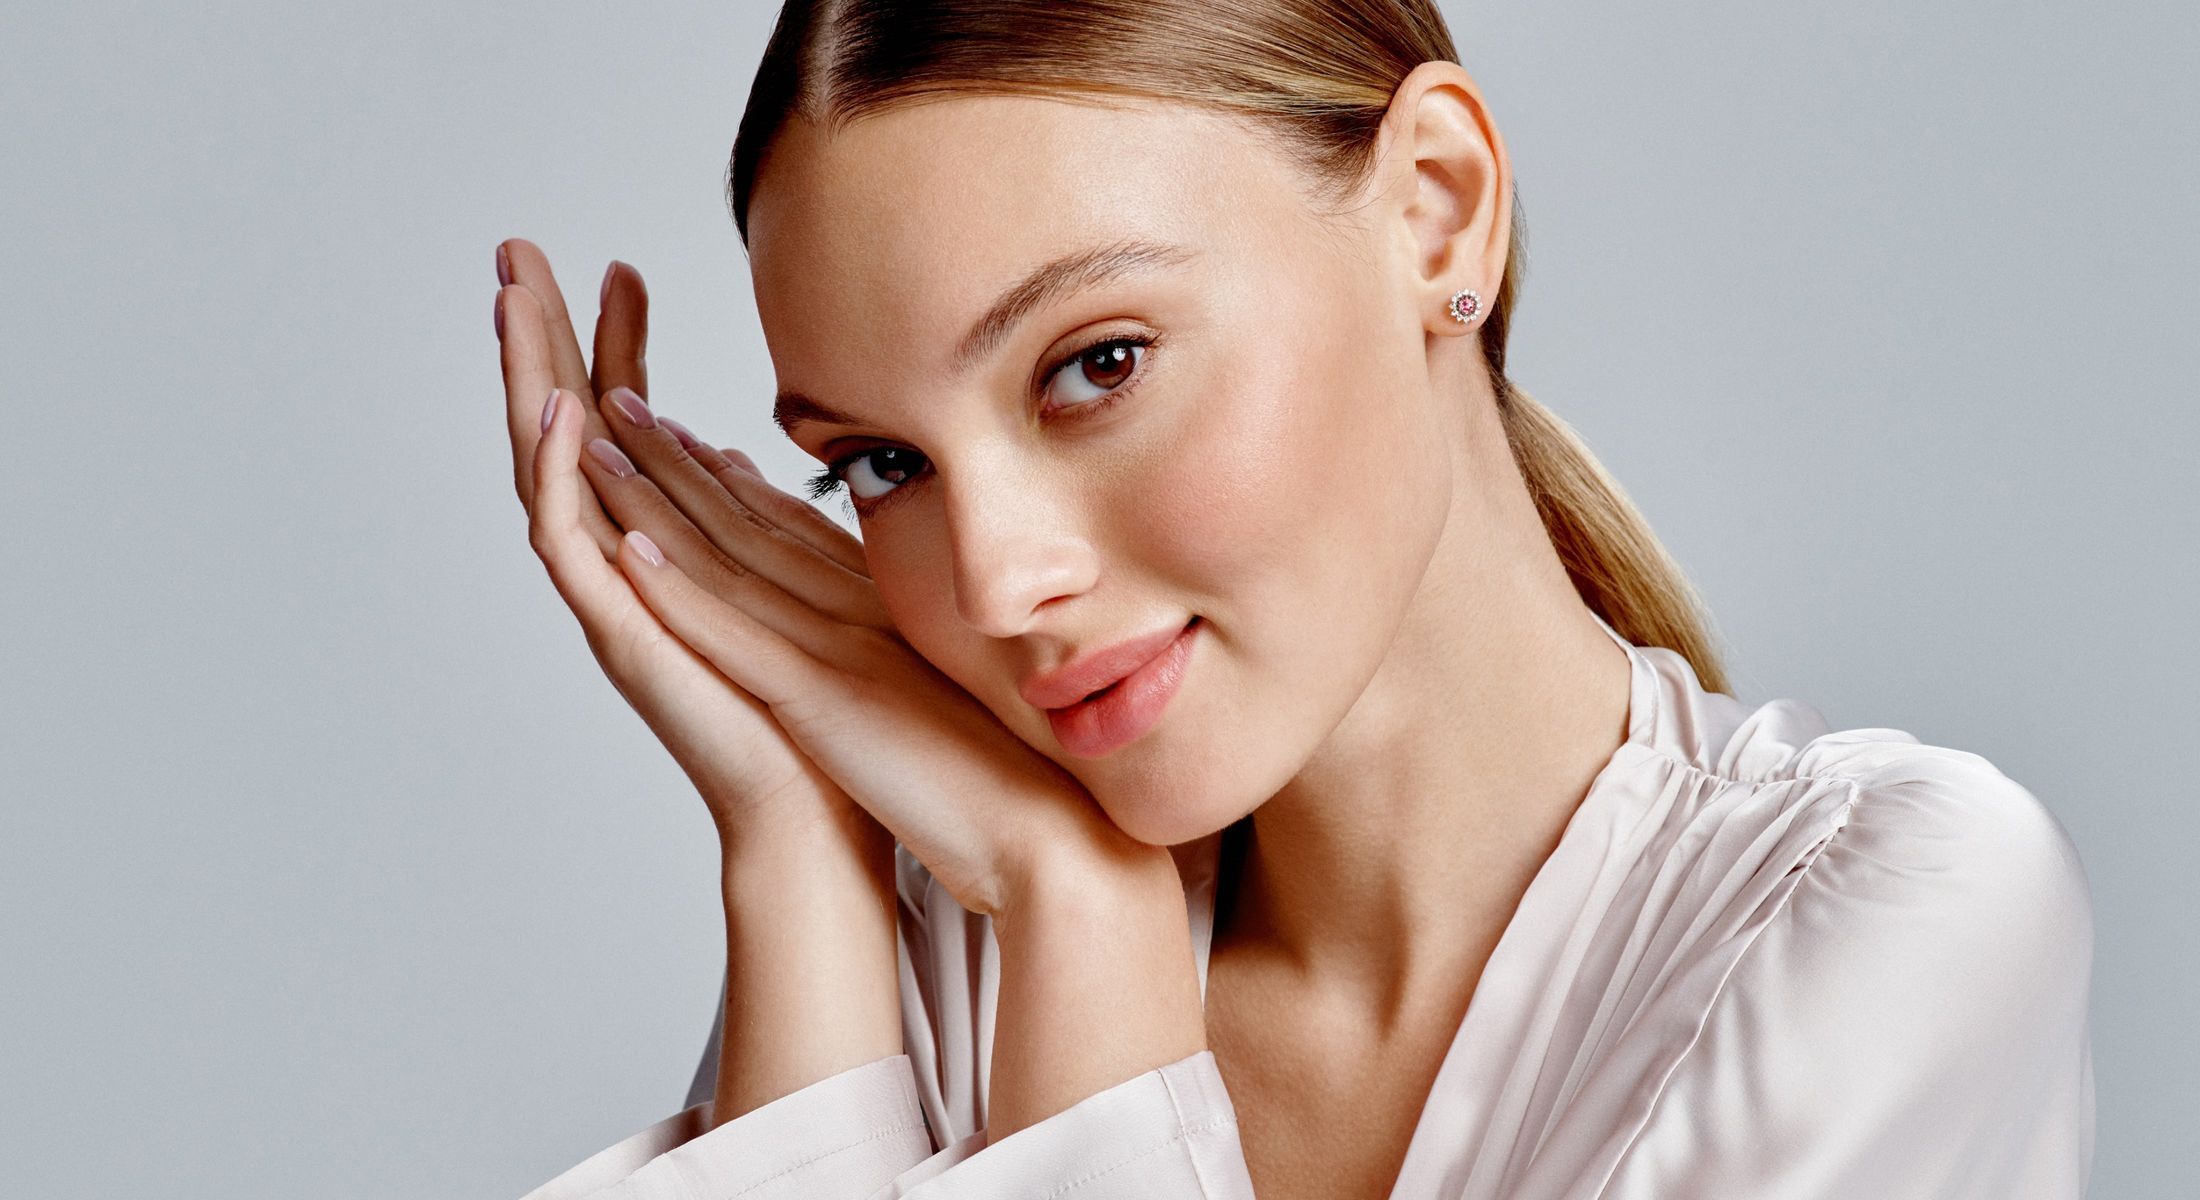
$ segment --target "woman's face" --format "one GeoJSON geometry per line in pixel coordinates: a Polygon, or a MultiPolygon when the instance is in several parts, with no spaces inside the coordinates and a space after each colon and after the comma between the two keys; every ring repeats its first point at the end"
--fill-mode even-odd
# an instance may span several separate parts
{"type": "Polygon", "coordinates": [[[1182,106],[1139,103],[1112,108],[1033,97],[962,96],[889,110],[828,136],[799,121],[776,140],[752,199],[749,236],[758,306],[793,439],[820,462],[841,463],[879,594],[907,641],[1033,746],[1075,775],[1122,830],[1153,845],[1175,844],[1227,826],[1286,785],[1353,705],[1391,646],[1444,526],[1464,418],[1430,386],[1429,337],[1395,199],[1371,193],[1345,219],[1319,219],[1292,167],[1232,118],[1182,106]],[[1189,627],[1176,689],[1149,724],[1119,702],[1054,716],[1024,695],[1026,680],[1100,649],[1189,627]],[[1098,252],[1101,270],[1072,271],[1041,294],[1017,285],[1055,259],[1098,252]],[[980,325],[1003,296],[1028,302],[1014,320],[980,325]]]}

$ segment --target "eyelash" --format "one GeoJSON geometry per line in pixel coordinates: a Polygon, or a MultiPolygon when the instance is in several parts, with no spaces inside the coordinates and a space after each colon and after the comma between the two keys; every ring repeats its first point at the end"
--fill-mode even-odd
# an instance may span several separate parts
{"type": "MultiPolygon", "coordinates": [[[[1148,352],[1161,341],[1158,335],[1140,333],[1112,335],[1092,342],[1058,360],[1042,377],[1042,389],[1060,373],[1096,351],[1122,346],[1138,347],[1148,352]]],[[[850,453],[832,461],[806,481],[806,490],[811,500],[822,500],[846,486],[840,474],[860,458],[891,446],[871,446],[850,453]]],[[[1074,419],[1084,419],[1112,406],[1135,389],[1147,373],[1147,353],[1140,353],[1131,379],[1099,398],[1066,407],[1074,419]]],[[[848,497],[849,506],[859,512],[874,511],[905,490],[908,485],[906,481],[865,505],[858,505],[852,493],[848,497]]]]}

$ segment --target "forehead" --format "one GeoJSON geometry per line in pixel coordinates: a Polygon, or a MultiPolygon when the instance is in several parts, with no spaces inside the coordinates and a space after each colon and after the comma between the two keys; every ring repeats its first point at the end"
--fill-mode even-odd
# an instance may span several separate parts
{"type": "Polygon", "coordinates": [[[1034,96],[956,95],[892,108],[829,134],[804,121],[793,122],[775,141],[751,201],[749,250],[759,314],[776,363],[814,378],[813,351],[871,352],[944,356],[984,306],[1033,267],[1072,250],[1132,237],[1179,243],[1223,258],[1257,245],[1273,253],[1280,222],[1305,219],[1291,170],[1241,119],[1184,105],[1110,99],[1107,104],[1034,96]]]}

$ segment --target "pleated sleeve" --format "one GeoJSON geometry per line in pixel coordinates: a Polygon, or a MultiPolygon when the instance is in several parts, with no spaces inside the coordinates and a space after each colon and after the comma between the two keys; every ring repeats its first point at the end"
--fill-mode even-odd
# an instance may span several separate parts
{"type": "Polygon", "coordinates": [[[1855,788],[1846,823],[1834,831],[1725,978],[1692,1042],[1669,1069],[1603,1185],[1574,1193],[1606,1200],[1662,1200],[1669,1197],[2058,1200],[2083,1196],[2092,1156],[2094,1096],[2087,1023],[2093,938],[2089,887],[2069,835],[2035,796],[1976,755],[1934,747],[1859,743],[1826,746],[1822,769],[1850,775],[1855,788]]]}

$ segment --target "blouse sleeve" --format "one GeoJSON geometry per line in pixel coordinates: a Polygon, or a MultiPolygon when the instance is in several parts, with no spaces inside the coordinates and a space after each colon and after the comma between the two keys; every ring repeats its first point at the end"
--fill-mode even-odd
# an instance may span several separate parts
{"type": "Polygon", "coordinates": [[[982,1129],[955,1142],[871,1195],[870,1200],[1005,1200],[1074,1193],[1078,1200],[1254,1200],[1251,1182],[1241,1148],[1235,1114],[1211,1051],[1204,1050],[1106,1089],[992,1144],[982,1129]]]}
{"type": "Polygon", "coordinates": [[[843,1071],[709,1129],[712,1101],[695,1104],[595,1154],[525,1196],[523,1200],[831,1200],[860,1200],[935,1151],[917,1100],[910,1056],[902,1053],[843,1071]]]}
{"type": "Polygon", "coordinates": [[[1915,745],[1870,766],[1857,787],[1846,824],[1834,832],[1725,979],[1694,1040],[1669,1071],[1598,1197],[1635,1200],[1681,1196],[1833,1198],[2074,1198],[2083,1196],[2092,1156],[2094,1095],[2087,1023],[2093,932],[2089,888],[2076,851],[2062,827],[2032,794],[1973,754],[1915,745]]]}
{"type": "Polygon", "coordinates": [[[571,1168],[521,1200],[1007,1200],[1074,1192],[1075,1200],[1253,1200],[1234,1112],[1212,1052],[1205,1050],[1116,1084],[992,1144],[983,1127],[983,1081],[989,1064],[998,952],[988,920],[956,906],[905,851],[896,851],[905,1053],[851,1069],[765,1105],[705,1133],[721,1044],[723,999],[685,1108],[571,1168]]]}

